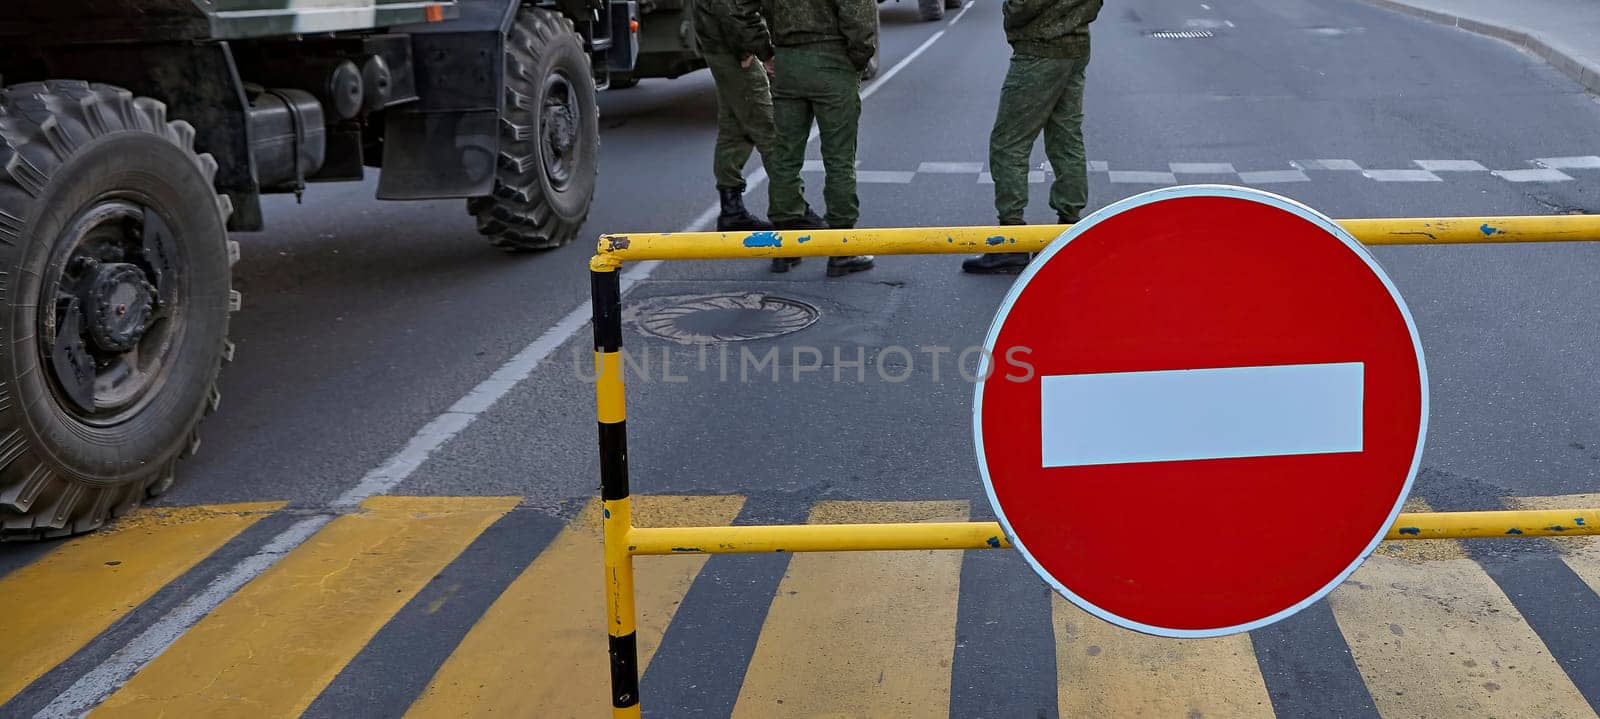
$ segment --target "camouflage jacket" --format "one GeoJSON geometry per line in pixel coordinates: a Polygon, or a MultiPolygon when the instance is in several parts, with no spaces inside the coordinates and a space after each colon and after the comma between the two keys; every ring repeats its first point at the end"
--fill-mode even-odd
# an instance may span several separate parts
{"type": "Polygon", "coordinates": [[[692,19],[698,46],[702,52],[726,54],[742,58],[753,55],[763,60],[772,59],[774,51],[772,39],[762,12],[761,0],[694,0],[692,19]]]}
{"type": "Polygon", "coordinates": [[[1064,58],[1086,56],[1089,51],[1089,25],[1097,16],[1104,0],[1004,0],[1003,10],[1005,31],[1015,53],[1039,57],[1064,58]]]}
{"type": "Polygon", "coordinates": [[[776,45],[786,47],[826,43],[841,43],[849,59],[858,68],[864,68],[877,51],[877,9],[875,0],[765,0],[768,17],[772,19],[773,40],[776,45]]]}

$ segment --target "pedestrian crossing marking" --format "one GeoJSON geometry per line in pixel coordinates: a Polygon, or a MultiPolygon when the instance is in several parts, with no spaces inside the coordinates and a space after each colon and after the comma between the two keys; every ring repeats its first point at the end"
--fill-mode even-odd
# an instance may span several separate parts
{"type": "MultiPolygon", "coordinates": [[[[606,657],[600,507],[592,500],[582,511],[481,616],[407,713],[407,717],[529,716],[560,718],[603,716],[609,710],[609,671],[606,657]]],[[[677,609],[710,555],[686,555],[669,557],[638,557],[634,560],[640,674],[646,669],[677,609]]],[[[716,526],[730,524],[743,506],[743,496],[633,496],[633,518],[636,526],[716,526]]]]}
{"type": "Polygon", "coordinates": [[[100,633],[260,519],[283,507],[285,502],[262,502],[201,507],[139,509],[101,532],[63,543],[39,560],[0,579],[0,614],[6,625],[4,641],[0,641],[0,703],[6,702],[56,665],[72,656],[100,633]]]}
{"type": "MultiPolygon", "coordinates": [[[[1422,546],[1408,555],[1386,550],[1371,557],[1328,598],[1339,627],[1380,714],[1384,716],[1489,716],[1594,717],[1592,709],[1538,636],[1483,568],[1466,556],[1457,540],[1428,540],[1408,543],[1422,546]]],[[[1408,503],[1408,511],[1427,511],[1414,499],[1408,503]]]]}
{"type": "MultiPolygon", "coordinates": [[[[1552,537],[1547,540],[1558,549],[1563,560],[1590,589],[1600,595],[1600,536],[1576,536],[1572,537],[1552,537]]],[[[1539,496],[1508,498],[1504,500],[1508,507],[1516,509],[1550,509],[1600,507],[1600,493],[1557,496],[1539,496]]]]}
{"type": "MultiPolygon", "coordinates": [[[[94,712],[105,716],[293,716],[305,710],[425,584],[519,501],[515,498],[379,498],[330,524],[220,606],[94,712]]],[[[728,680],[741,691],[733,713],[739,716],[920,716],[949,714],[959,591],[985,591],[961,585],[961,552],[800,553],[791,557],[745,670],[728,680]]],[[[1368,692],[1383,716],[1597,716],[1514,602],[1456,540],[1385,542],[1356,574],[1329,597],[1330,608],[1368,692]]],[[[599,504],[591,500],[548,546],[526,548],[531,563],[478,620],[406,713],[416,717],[497,715],[555,717],[604,715],[608,702],[599,504]]],[[[70,541],[0,580],[0,610],[9,640],[0,647],[0,680],[13,697],[170,583],[283,502],[139,511],[104,532],[70,541]],[[57,605],[53,596],[72,597],[77,604],[57,605]]],[[[1052,595],[1052,629],[1061,715],[1270,716],[1273,710],[1249,635],[1183,641],[1152,638],[1114,628],[1052,595]]],[[[646,668],[708,555],[637,558],[641,673],[646,668]]],[[[966,501],[892,502],[825,501],[813,506],[810,522],[960,521],[969,514],[966,501]]],[[[727,525],[739,514],[744,497],[635,496],[639,526],[727,525]]],[[[1547,540],[1587,586],[1600,594],[1600,538],[1557,537],[1547,540]]],[[[1544,509],[1600,506],[1600,494],[1506,498],[1507,507],[1544,509]]],[[[1406,511],[1430,511],[1425,502],[1411,500],[1406,511]]],[[[695,707],[661,707],[653,711],[682,712],[695,707]]]]}
{"type": "MultiPolygon", "coordinates": [[[[734,717],[812,717],[821,716],[912,717],[948,716],[962,552],[949,551],[898,551],[795,554],[772,602],[733,713],[734,717]]],[[[823,501],[814,506],[809,524],[952,521],[967,520],[970,504],[962,501],[872,502],[823,501]]]]}
{"type": "Polygon", "coordinates": [[[337,518],[213,611],[109,698],[94,714],[108,716],[293,716],[302,713],[339,672],[401,607],[493,523],[521,501],[516,497],[379,497],[363,501],[360,511],[337,518]]]}
{"type": "Polygon", "coordinates": [[[1057,594],[1052,596],[1058,679],[1059,716],[1152,717],[1273,717],[1273,710],[1249,635],[1245,634],[1199,639],[1175,639],[1150,636],[1118,627],[1086,613],[1057,594]]]}

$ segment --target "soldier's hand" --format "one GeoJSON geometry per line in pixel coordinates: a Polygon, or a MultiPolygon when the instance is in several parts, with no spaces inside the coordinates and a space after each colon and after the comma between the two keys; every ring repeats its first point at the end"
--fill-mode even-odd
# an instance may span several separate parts
{"type": "Polygon", "coordinates": [[[754,55],[747,55],[741,59],[740,64],[742,68],[748,69],[756,59],[754,55]]]}
{"type": "Polygon", "coordinates": [[[775,75],[775,59],[770,58],[762,62],[765,72],[770,76],[775,75]]]}

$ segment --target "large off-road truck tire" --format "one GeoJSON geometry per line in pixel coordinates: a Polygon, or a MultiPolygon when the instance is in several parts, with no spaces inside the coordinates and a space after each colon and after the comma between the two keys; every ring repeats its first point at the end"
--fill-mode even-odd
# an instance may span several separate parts
{"type": "Polygon", "coordinates": [[[468,211],[477,218],[478,229],[495,245],[514,252],[558,247],[572,240],[586,220],[597,182],[599,143],[597,94],[582,40],[569,20],[550,10],[522,7],[506,39],[505,106],[502,118],[501,151],[492,195],[468,200],[468,211]]]}
{"type": "Polygon", "coordinates": [[[217,376],[226,353],[229,312],[237,302],[230,283],[231,248],[224,224],[232,206],[214,191],[215,161],[193,149],[194,129],[183,121],[168,121],[164,104],[111,86],[69,81],[21,84],[0,90],[0,539],[35,539],[90,531],[170,485],[177,459],[197,448],[197,424],[218,403],[217,376]]]}
{"type": "Polygon", "coordinates": [[[926,21],[936,21],[943,18],[945,9],[945,4],[944,0],[918,0],[919,12],[922,19],[926,21]]]}

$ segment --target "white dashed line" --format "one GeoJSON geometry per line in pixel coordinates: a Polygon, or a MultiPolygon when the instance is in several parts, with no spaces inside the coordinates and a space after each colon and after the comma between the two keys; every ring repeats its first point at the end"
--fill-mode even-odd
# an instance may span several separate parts
{"type": "Polygon", "coordinates": [[[1415,160],[1414,163],[1423,170],[1434,172],[1487,172],[1488,168],[1476,161],[1470,160],[1415,160]]]}
{"type": "Polygon", "coordinates": [[[916,172],[926,174],[976,174],[983,171],[984,164],[979,162],[921,162],[916,172]]]}
{"type": "Polygon", "coordinates": [[[1108,172],[1110,182],[1116,184],[1161,184],[1170,185],[1178,183],[1173,172],[1138,171],[1113,171],[1108,172]]]}
{"type": "Polygon", "coordinates": [[[1171,162],[1168,167],[1173,174],[1235,174],[1233,163],[1206,163],[1184,162],[1171,162]]]}
{"type": "Polygon", "coordinates": [[[1442,178],[1426,170],[1387,169],[1385,170],[1364,170],[1362,174],[1370,179],[1381,182],[1442,182],[1442,178]]]}
{"type": "Polygon", "coordinates": [[[1506,170],[1494,171],[1492,174],[1505,180],[1518,183],[1535,182],[1563,182],[1572,180],[1572,177],[1556,169],[1522,169],[1520,170],[1506,170]]]}
{"type": "Polygon", "coordinates": [[[1311,178],[1299,170],[1275,170],[1271,171],[1248,171],[1239,173],[1240,181],[1248,185],[1272,184],[1296,182],[1309,182],[1311,178]]]}
{"type": "Polygon", "coordinates": [[[1546,168],[1561,169],[1600,169],[1600,156],[1591,155],[1585,156],[1541,158],[1534,160],[1538,164],[1546,168]]]}

